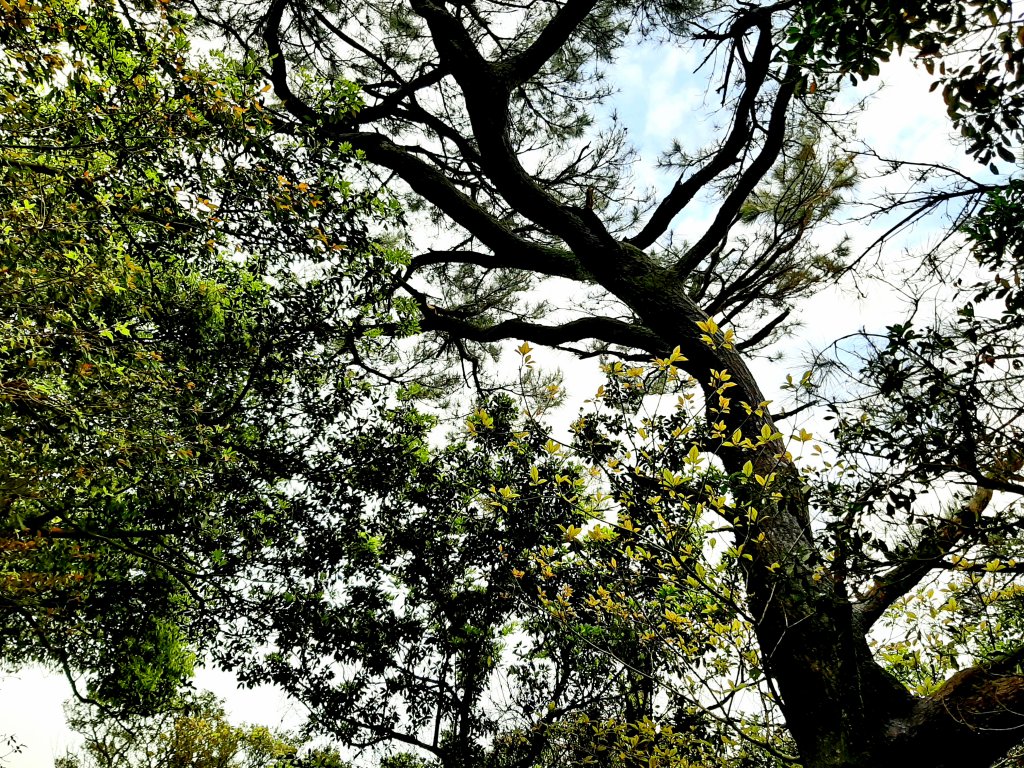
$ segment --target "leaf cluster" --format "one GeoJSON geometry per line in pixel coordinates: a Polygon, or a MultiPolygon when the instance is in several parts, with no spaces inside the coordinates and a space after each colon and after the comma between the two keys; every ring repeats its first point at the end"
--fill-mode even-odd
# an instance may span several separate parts
{"type": "Polygon", "coordinates": [[[352,159],[334,151],[320,158],[312,144],[272,136],[263,104],[265,90],[251,64],[198,62],[189,53],[183,18],[163,5],[136,8],[130,15],[103,2],[23,4],[2,17],[3,96],[0,213],[0,396],[0,657],[9,665],[36,660],[87,673],[92,696],[142,710],[164,701],[191,672],[194,645],[218,629],[206,603],[218,593],[217,579],[258,557],[284,511],[284,484],[302,469],[304,452],[364,394],[343,362],[363,341],[372,306],[383,323],[393,321],[381,297],[400,256],[372,242],[363,223],[384,210],[343,180],[352,159]]]}

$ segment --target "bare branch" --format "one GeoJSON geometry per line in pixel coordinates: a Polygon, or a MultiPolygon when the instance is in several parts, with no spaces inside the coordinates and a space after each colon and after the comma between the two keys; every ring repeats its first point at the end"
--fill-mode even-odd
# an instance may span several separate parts
{"type": "Polygon", "coordinates": [[[591,277],[582,267],[571,253],[541,246],[534,246],[533,249],[524,249],[496,254],[489,254],[466,250],[433,250],[413,257],[410,265],[413,270],[432,265],[461,263],[472,264],[487,269],[517,269],[544,275],[567,278],[583,282],[593,281],[591,277]]]}
{"type": "Polygon", "coordinates": [[[480,326],[460,318],[451,316],[442,309],[428,305],[422,305],[424,315],[422,324],[424,329],[455,334],[462,338],[480,342],[491,342],[509,339],[524,340],[553,347],[559,347],[565,344],[592,339],[622,346],[645,350],[652,355],[665,355],[669,350],[659,336],[643,326],[610,318],[600,317],[583,318],[552,326],[516,319],[507,320],[488,326],[480,326]]]}
{"type": "Polygon", "coordinates": [[[801,75],[796,67],[789,67],[776,96],[767,128],[764,145],[755,160],[745,169],[729,194],[721,204],[712,224],[698,242],[693,245],[674,267],[674,273],[682,279],[722,242],[731,228],[742,205],[775,163],[784,145],[789,107],[801,75]]]}
{"type": "Polygon", "coordinates": [[[291,89],[288,78],[288,68],[280,40],[280,29],[284,12],[289,0],[272,0],[264,20],[265,26],[263,36],[271,61],[271,69],[269,75],[274,91],[284,106],[291,114],[307,123],[314,124],[320,120],[320,114],[301,99],[291,89]]]}
{"type": "Polygon", "coordinates": [[[990,765],[1022,740],[1024,729],[1021,714],[1024,709],[1024,678],[1019,671],[1024,660],[1024,649],[1019,647],[1000,658],[959,671],[947,680],[933,695],[918,702],[912,717],[914,738],[907,743],[905,751],[922,765],[990,765]]]}
{"type": "Polygon", "coordinates": [[[736,345],[736,349],[741,352],[756,346],[768,338],[775,329],[788,318],[792,310],[787,309],[770,321],[748,339],[743,342],[736,345]]]}

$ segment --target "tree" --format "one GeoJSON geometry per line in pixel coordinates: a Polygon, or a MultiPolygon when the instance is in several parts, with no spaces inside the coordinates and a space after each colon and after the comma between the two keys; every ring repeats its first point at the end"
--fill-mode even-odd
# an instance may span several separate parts
{"type": "MultiPolygon", "coordinates": [[[[659,372],[639,379],[639,370],[618,365],[603,401],[612,411],[579,428],[578,454],[550,439],[536,419],[525,419],[507,395],[480,405],[466,423],[466,437],[432,450],[428,436],[434,423],[404,405],[384,416],[387,422],[340,449],[315,485],[325,497],[311,501],[310,515],[293,530],[299,546],[279,549],[273,578],[261,583],[238,618],[246,626],[221,662],[250,683],[272,681],[311,708],[311,727],[332,735],[349,747],[380,754],[388,764],[530,766],[594,761],[627,766],[657,756],[683,766],[683,759],[724,766],[757,766],[754,747],[736,743],[737,731],[771,752],[779,728],[754,716],[740,726],[719,721],[698,700],[707,680],[685,675],[704,664],[720,667],[729,656],[719,626],[733,628],[735,605],[720,596],[738,585],[704,590],[686,580],[699,574],[705,585],[728,580],[699,552],[704,523],[685,488],[700,481],[722,484],[722,472],[704,467],[676,474],[666,469],[680,456],[655,457],[631,471],[624,446],[608,435],[594,448],[587,441],[601,432],[625,431],[646,393],[639,384],[675,370],[666,361],[659,372]],[[663,538],[662,552],[674,552],[680,572],[669,582],[654,564],[634,558],[652,529],[663,538]],[[703,618],[698,632],[649,629],[646,621],[667,611],[697,611],[703,618]],[[611,467],[609,488],[594,487],[585,459],[600,455],[611,467]],[[615,504],[625,511],[613,525],[594,523],[615,504]],[[662,482],[670,484],[664,502],[650,498],[662,482]],[[570,616],[574,601],[585,601],[589,608],[570,616]],[[668,711],[675,725],[654,721],[668,711]],[[662,639],[686,640],[681,649],[662,639]]],[[[688,452],[695,424],[691,410],[680,409],[662,431],[680,437],[675,448],[688,452]]]]}
{"type": "Polygon", "coordinates": [[[386,206],[351,188],[342,175],[353,159],[336,152],[322,159],[299,138],[279,140],[262,111],[262,85],[251,65],[223,60],[211,63],[192,58],[181,15],[164,5],[54,2],[8,6],[0,17],[0,55],[4,61],[0,209],[0,476],[0,659],[9,666],[37,660],[86,677],[90,696],[109,705],[147,711],[171,696],[191,673],[198,643],[218,634],[218,622],[206,607],[221,596],[219,581],[257,563],[287,505],[286,481],[293,478],[328,424],[360,397],[360,386],[332,360],[339,349],[367,344],[354,319],[378,305],[393,251],[369,241],[364,221],[384,222],[386,206]]]}
{"type": "MultiPolygon", "coordinates": [[[[913,350],[922,365],[909,370],[892,347],[866,371],[884,373],[865,412],[907,448],[916,432],[896,417],[931,403],[931,384],[904,386],[926,375],[942,382],[936,405],[920,420],[939,434],[966,411],[1004,441],[985,447],[956,437],[957,460],[933,462],[907,449],[893,453],[900,475],[932,489],[957,488],[942,513],[924,506],[865,461],[862,484],[840,476],[810,487],[782,442],[779,419],[750,370],[748,357],[776,337],[803,296],[855,266],[847,250],[811,239],[814,227],[833,213],[852,180],[842,144],[823,112],[838,77],[872,78],[894,49],[915,48],[928,68],[937,65],[949,107],[979,158],[1012,160],[1020,114],[1001,106],[1019,100],[1019,30],[1006,3],[920,3],[626,4],[588,0],[514,5],[498,2],[323,3],[275,0],[265,4],[194,4],[198,15],[249,55],[259,56],[281,106],[272,112],[278,129],[357,149],[380,175],[406,189],[406,206],[440,225],[437,244],[412,256],[400,290],[416,302],[436,348],[461,356],[487,387],[479,362],[486,345],[515,338],[579,353],[669,358],[702,389],[708,427],[696,451],[716,453],[734,502],[719,509],[735,552],[729,566],[759,651],[758,661],[804,766],[988,765],[1019,742],[1022,679],[1017,671],[1023,645],[1012,631],[997,654],[981,654],[967,642],[949,646],[960,672],[921,688],[869,644],[872,630],[937,573],[953,567],[974,575],[976,547],[1012,542],[1019,521],[1013,508],[994,510],[993,491],[1019,492],[1019,409],[1012,403],[999,422],[976,388],[958,394],[948,368],[926,364],[934,348],[913,350]],[[603,64],[643,34],[665,45],[705,46],[723,132],[707,147],[672,147],[662,162],[679,176],[660,200],[634,194],[628,183],[629,152],[621,129],[595,124],[610,95],[600,76],[603,64]],[[569,280],[582,297],[571,317],[545,313],[528,291],[541,277],[569,280]],[[710,223],[691,240],[671,236],[674,220],[707,197],[716,200],[710,223]],[[340,113],[322,99],[337,77],[360,82],[364,108],[340,113]],[[977,63],[941,56],[981,40],[977,63]],[[903,377],[898,389],[883,377],[886,370],[903,377]]],[[[993,186],[971,183],[923,195],[909,219],[942,203],[979,201],[993,186]]],[[[381,591],[371,598],[350,584],[350,611],[396,622],[381,591]]],[[[392,712],[361,726],[369,741],[402,739],[392,712]]],[[[303,669],[304,640],[287,638],[295,653],[277,658],[283,682],[303,669]]],[[[850,462],[872,445],[841,429],[837,437],[850,462]]],[[[978,362],[944,330],[952,368],[978,362]]],[[[351,695],[355,684],[330,685],[332,672],[324,667],[316,684],[351,695]]],[[[995,567],[1011,592],[1015,566],[999,557],[995,567]]],[[[394,689],[386,666],[377,671],[384,698],[394,689]]],[[[442,696],[443,680],[433,676],[434,695],[442,696]]],[[[681,465],[662,467],[686,481],[681,465]]],[[[522,765],[541,759],[539,752],[526,752],[522,765]]],[[[466,761],[483,760],[470,750],[457,756],[466,761]]]]}
{"type": "Polygon", "coordinates": [[[57,761],[58,768],[301,768],[342,768],[345,764],[336,753],[324,750],[305,750],[309,754],[301,758],[298,753],[304,745],[295,737],[275,733],[263,726],[235,726],[228,721],[221,703],[211,693],[188,694],[174,702],[173,707],[153,717],[132,717],[125,721],[112,720],[96,710],[80,704],[69,707],[69,724],[86,738],[84,745],[76,754],[70,752],[57,761]]]}

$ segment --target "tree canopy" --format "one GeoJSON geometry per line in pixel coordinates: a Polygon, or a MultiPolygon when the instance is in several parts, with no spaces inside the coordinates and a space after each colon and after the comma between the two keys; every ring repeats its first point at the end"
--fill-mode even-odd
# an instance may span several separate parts
{"type": "Polygon", "coordinates": [[[259,725],[233,725],[227,718],[221,703],[209,692],[183,694],[157,715],[146,717],[133,716],[126,721],[113,721],[93,708],[79,704],[69,707],[69,724],[85,738],[83,747],[56,760],[57,768],[345,768],[346,764],[336,753],[326,749],[309,749],[295,735],[278,733],[259,725]]]}
{"type": "Polygon", "coordinates": [[[276,534],[275,519],[288,499],[281,483],[297,475],[325,425],[360,398],[360,388],[334,360],[342,349],[363,343],[355,320],[380,302],[392,251],[371,242],[365,224],[386,218],[386,206],[350,188],[343,174],[352,159],[339,152],[320,158],[299,139],[278,140],[262,111],[263,85],[250,65],[192,60],[177,12],[140,6],[129,16],[110,3],[12,6],[3,18],[2,214],[0,397],[0,549],[3,553],[0,600],[0,658],[12,664],[38,660],[89,673],[90,695],[106,703],[146,709],[171,695],[190,674],[195,644],[218,633],[218,621],[206,608],[226,574],[239,573],[276,534]]]}
{"type": "MultiPolygon", "coordinates": [[[[177,10],[58,6],[77,23],[51,23],[54,44],[33,37],[44,23],[4,27],[14,86],[30,96],[10,123],[8,217],[20,217],[3,306],[14,341],[2,375],[10,434],[9,548],[15,577],[4,593],[3,657],[17,661],[46,655],[96,671],[115,648],[114,670],[147,667],[180,680],[166,650],[203,640],[209,656],[253,684],[271,680],[309,707],[311,727],[388,766],[630,765],[987,766],[1012,754],[1021,741],[1024,643],[1020,606],[1021,465],[1019,184],[1014,178],[976,181],[952,166],[900,164],[917,186],[878,199],[898,222],[877,241],[943,207],[953,218],[948,247],[919,254],[915,277],[950,284],[924,324],[915,315],[861,337],[788,384],[795,401],[832,419],[831,436],[790,427],[750,363],[788,331],[816,290],[891,268],[821,234],[857,193],[859,154],[831,108],[842,87],[878,76],[893,52],[910,52],[933,75],[968,154],[998,172],[1020,146],[1021,25],[1006,2],[778,3],[438,0],[194,2],[196,24],[230,51],[216,68],[187,64],[177,10]],[[660,195],[636,187],[630,138],[617,120],[606,71],[619,53],[638,43],[697,51],[708,94],[698,106],[720,129],[703,145],[681,136],[658,161],[673,177],[660,195]],[[545,398],[557,400],[561,385],[538,374],[531,344],[602,359],[607,379],[560,442],[544,423],[545,398]],[[441,445],[439,415],[420,396],[453,391],[457,371],[479,398],[441,445]],[[112,621],[147,621],[150,652],[105,641],[112,621]],[[401,203],[411,258],[389,246],[387,190],[401,203]],[[517,376],[488,363],[502,341],[518,343],[517,376]],[[40,283],[63,294],[32,291],[27,326],[13,307],[40,283]],[[50,184],[73,201],[49,221],[50,184]],[[104,43],[80,68],[66,49],[104,43]],[[127,436],[105,415],[126,412],[136,433],[127,436]],[[49,404],[62,387],[76,392],[72,409],[49,404]],[[557,280],[562,303],[537,290],[557,280]]],[[[106,699],[141,687],[97,676],[93,688],[106,699]]]]}

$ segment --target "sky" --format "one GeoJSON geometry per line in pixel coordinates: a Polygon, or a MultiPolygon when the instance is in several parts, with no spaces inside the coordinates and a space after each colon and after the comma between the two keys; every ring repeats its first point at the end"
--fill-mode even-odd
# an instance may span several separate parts
{"type": "MultiPolygon", "coordinates": [[[[666,188],[675,178],[653,168],[653,160],[676,136],[687,139],[714,129],[712,125],[694,120],[694,115],[705,112],[703,81],[691,74],[698,61],[695,54],[681,48],[670,49],[642,46],[624,51],[609,74],[621,92],[616,101],[620,119],[627,125],[645,163],[637,165],[639,185],[666,188]]],[[[899,59],[883,69],[884,85],[857,120],[857,135],[884,154],[924,161],[956,162],[962,155],[951,147],[948,120],[938,92],[929,94],[926,74],[899,59]]],[[[0,737],[11,733],[25,746],[21,754],[4,757],[0,747],[0,766],[7,768],[48,768],[76,741],[63,725],[62,703],[70,697],[70,688],[62,677],[34,668],[0,677],[0,737]]],[[[808,352],[863,327],[883,328],[885,317],[896,317],[900,308],[894,295],[876,285],[867,296],[859,296],[848,287],[827,289],[801,305],[800,313],[805,325],[799,342],[788,347],[781,362],[753,361],[752,368],[768,392],[783,381],[787,372],[800,376],[802,359],[808,352]]],[[[209,689],[225,699],[230,720],[286,728],[300,725],[303,713],[271,690],[238,691],[230,674],[202,669],[195,682],[197,689],[209,689]]],[[[594,361],[573,365],[560,357],[569,390],[590,398],[600,380],[594,361]]],[[[856,243],[866,244],[875,235],[863,230],[846,230],[856,243]]],[[[859,99],[879,87],[873,83],[846,94],[852,100],[859,99]]],[[[923,241],[932,235],[925,229],[910,235],[923,241]]],[[[698,211],[690,223],[697,226],[708,211],[698,211]]],[[[962,167],[974,173],[978,168],[965,158],[962,167]]]]}

